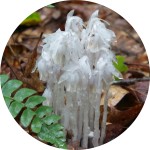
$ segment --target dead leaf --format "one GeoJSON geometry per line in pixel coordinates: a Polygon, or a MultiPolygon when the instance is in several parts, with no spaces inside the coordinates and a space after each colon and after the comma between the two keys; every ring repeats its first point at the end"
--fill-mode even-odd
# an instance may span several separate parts
{"type": "Polygon", "coordinates": [[[145,101],[147,97],[149,86],[149,81],[144,81],[146,82],[139,82],[135,83],[132,87],[131,85],[132,89],[132,91],[133,89],[135,93],[141,102],[145,102],[145,101]]]}
{"type": "Polygon", "coordinates": [[[116,124],[110,124],[106,126],[106,136],[104,142],[105,143],[106,143],[114,139],[124,132],[126,128],[119,124],[115,123],[116,124]]]}
{"type": "Polygon", "coordinates": [[[41,33],[40,38],[39,36],[38,42],[37,42],[35,47],[33,51],[28,59],[28,61],[25,68],[24,76],[27,77],[31,74],[32,71],[35,66],[37,58],[37,50],[40,40],[41,42],[42,34],[44,33],[41,33]]]}
{"type": "Polygon", "coordinates": [[[131,93],[126,94],[119,102],[115,107],[116,109],[121,110],[126,110],[130,108],[135,106],[135,105],[139,104],[139,100],[133,92],[129,92],[131,93]]]}
{"type": "MultiPolygon", "coordinates": [[[[127,93],[130,93],[128,91],[121,87],[120,86],[112,85],[109,90],[109,96],[108,105],[109,107],[114,106],[116,106],[122,99],[127,93]]],[[[103,94],[101,100],[101,105],[104,105],[104,100],[105,94],[103,94]]]]}
{"type": "Polygon", "coordinates": [[[138,104],[132,107],[127,110],[122,111],[115,109],[117,108],[111,107],[108,114],[108,118],[107,121],[112,123],[115,124],[116,124],[116,123],[121,125],[125,127],[128,127],[136,118],[140,112],[143,106],[143,104],[138,104]]]}

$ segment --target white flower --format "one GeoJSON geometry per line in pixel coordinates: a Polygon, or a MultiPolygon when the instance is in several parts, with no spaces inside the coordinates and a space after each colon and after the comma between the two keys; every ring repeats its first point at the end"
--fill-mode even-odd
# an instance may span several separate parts
{"type": "Polygon", "coordinates": [[[101,19],[98,18],[98,11],[95,11],[92,15],[89,21],[87,26],[86,33],[87,44],[86,46],[88,51],[95,52],[100,51],[102,49],[109,49],[115,37],[115,36],[114,32],[113,32],[105,27],[105,24],[99,20],[101,19]]]}
{"type": "Polygon", "coordinates": [[[65,27],[65,31],[70,31],[75,32],[78,36],[79,37],[80,37],[82,29],[83,29],[83,21],[80,17],[76,16],[73,16],[74,12],[74,10],[73,10],[69,12],[67,16],[67,19],[65,27]]]}
{"type": "Polygon", "coordinates": [[[61,121],[67,129],[67,130],[71,129],[74,135],[73,140],[82,140],[82,145],[87,149],[88,137],[89,132],[94,133],[93,142],[95,147],[96,145],[97,147],[100,136],[99,124],[100,110],[99,112],[100,99],[102,91],[111,84],[114,76],[119,77],[122,75],[115,69],[112,62],[115,61],[115,57],[111,50],[111,45],[114,40],[115,36],[114,32],[106,28],[105,24],[98,18],[98,10],[93,13],[90,18],[87,27],[83,30],[83,21],[80,17],[74,16],[74,9],[68,13],[66,22],[65,27],[65,31],[62,31],[59,29],[54,33],[46,35],[43,41],[42,48],[42,52],[39,58],[36,63],[36,67],[38,68],[41,80],[45,81],[47,83],[47,87],[42,95],[48,99],[42,104],[53,106],[55,113],[59,113],[63,116],[61,121]],[[87,114],[91,117],[89,119],[87,114]],[[83,127],[85,129],[82,131],[83,127]]]}

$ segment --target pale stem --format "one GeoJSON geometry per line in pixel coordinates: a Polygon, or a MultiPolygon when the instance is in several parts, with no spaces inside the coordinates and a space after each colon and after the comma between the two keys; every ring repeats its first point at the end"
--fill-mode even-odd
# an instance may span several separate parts
{"type": "Polygon", "coordinates": [[[94,136],[92,141],[93,141],[94,148],[95,147],[99,145],[100,133],[99,125],[100,111],[100,93],[95,93],[95,111],[94,126],[94,136]]]}
{"type": "Polygon", "coordinates": [[[89,110],[89,104],[87,100],[88,97],[86,91],[83,91],[83,101],[84,105],[82,106],[84,106],[83,110],[84,108],[83,113],[83,134],[82,147],[87,148],[88,146],[88,136],[90,132],[89,125],[88,126],[89,122],[89,114],[88,116],[89,110]]]}
{"type": "Polygon", "coordinates": [[[78,109],[76,96],[76,92],[72,92],[72,100],[73,106],[70,112],[71,113],[70,117],[71,115],[70,121],[70,125],[73,132],[73,141],[77,141],[78,130],[77,127],[77,115],[78,109]]]}
{"type": "MultiPolygon", "coordinates": [[[[83,103],[81,102],[78,107],[78,134],[79,132],[78,137],[79,142],[81,139],[81,137],[83,130],[82,131],[83,125],[83,112],[84,108],[83,107],[83,103]]],[[[79,92],[78,92],[79,97],[82,98],[80,97],[81,93],[79,92]]],[[[80,99],[80,101],[81,101],[81,100],[80,99]]]]}
{"type": "Polygon", "coordinates": [[[104,108],[103,117],[101,125],[101,131],[100,144],[101,146],[103,144],[106,134],[106,125],[107,117],[108,109],[107,111],[108,101],[108,94],[110,85],[106,85],[106,92],[105,90],[106,94],[104,100],[104,108]]]}

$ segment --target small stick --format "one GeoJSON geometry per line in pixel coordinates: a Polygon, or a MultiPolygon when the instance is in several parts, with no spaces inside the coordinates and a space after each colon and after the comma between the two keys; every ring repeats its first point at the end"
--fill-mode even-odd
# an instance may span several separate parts
{"type": "Polygon", "coordinates": [[[19,79],[15,71],[12,66],[11,66],[9,62],[5,57],[4,55],[4,59],[6,63],[9,67],[12,72],[16,78],[17,79],[19,79]]]}
{"type": "Polygon", "coordinates": [[[131,85],[137,82],[150,81],[150,77],[146,77],[142,78],[138,78],[126,79],[125,79],[117,81],[113,81],[112,84],[113,85],[131,85]]]}

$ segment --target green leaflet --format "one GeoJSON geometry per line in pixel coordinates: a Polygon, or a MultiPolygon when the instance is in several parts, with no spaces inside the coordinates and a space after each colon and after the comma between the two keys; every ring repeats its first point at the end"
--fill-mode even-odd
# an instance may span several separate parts
{"type": "Polygon", "coordinates": [[[35,114],[35,112],[28,108],[25,110],[24,110],[22,114],[20,119],[21,123],[23,126],[24,127],[28,127],[32,120],[35,114]]]}
{"type": "Polygon", "coordinates": [[[41,128],[43,123],[40,118],[36,117],[35,117],[32,122],[31,126],[31,130],[35,133],[39,133],[41,130],[41,128]]]}
{"type": "Polygon", "coordinates": [[[5,97],[4,95],[5,102],[8,108],[10,105],[10,103],[14,100],[10,97],[5,97]]]}
{"type": "Polygon", "coordinates": [[[14,118],[16,117],[24,106],[22,103],[15,101],[13,101],[10,106],[9,109],[10,112],[14,118]]]}
{"type": "Polygon", "coordinates": [[[9,76],[4,74],[3,74],[1,75],[0,76],[0,83],[2,87],[3,85],[9,78],[9,76]]]}
{"type": "Polygon", "coordinates": [[[36,93],[36,91],[31,89],[25,88],[20,89],[19,92],[18,90],[14,96],[14,98],[15,100],[20,102],[24,100],[26,98],[36,93]]]}
{"type": "Polygon", "coordinates": [[[30,26],[39,24],[41,21],[41,17],[39,13],[37,12],[35,12],[33,13],[26,18],[21,24],[21,25],[30,26]]]}
{"type": "Polygon", "coordinates": [[[56,131],[63,130],[65,128],[60,124],[57,123],[55,124],[50,125],[50,130],[52,131],[56,131]]]}
{"type": "Polygon", "coordinates": [[[118,71],[122,72],[126,72],[128,69],[128,67],[124,64],[125,60],[126,59],[122,56],[118,55],[116,56],[117,62],[113,62],[113,64],[118,71]]]}
{"type": "Polygon", "coordinates": [[[47,5],[48,8],[54,8],[56,6],[49,4],[51,5],[47,5]]]}
{"type": "Polygon", "coordinates": [[[65,140],[64,133],[63,135],[61,130],[59,133],[60,134],[56,134],[59,132],[52,132],[51,127],[52,126],[44,125],[43,125],[41,129],[41,131],[38,135],[39,138],[44,141],[47,141],[53,144],[57,147],[63,148],[66,149],[66,143],[65,145],[66,138],[65,140]]]}
{"type": "Polygon", "coordinates": [[[62,118],[60,116],[53,114],[49,116],[47,116],[44,118],[43,119],[44,123],[48,125],[51,125],[52,123],[56,123],[62,118]]]}
{"type": "Polygon", "coordinates": [[[18,80],[14,79],[15,80],[10,80],[3,85],[2,90],[3,95],[6,96],[10,97],[13,92],[19,88],[22,84],[22,82],[18,80]]]}
{"type": "Polygon", "coordinates": [[[33,108],[39,104],[41,104],[44,100],[45,102],[46,98],[41,96],[35,95],[36,96],[29,97],[26,102],[26,104],[25,102],[26,107],[33,108]]]}
{"type": "Polygon", "coordinates": [[[36,112],[35,110],[37,116],[40,118],[44,117],[46,115],[50,115],[52,112],[52,108],[48,106],[43,106],[39,107],[37,110],[36,108],[36,112]]]}

